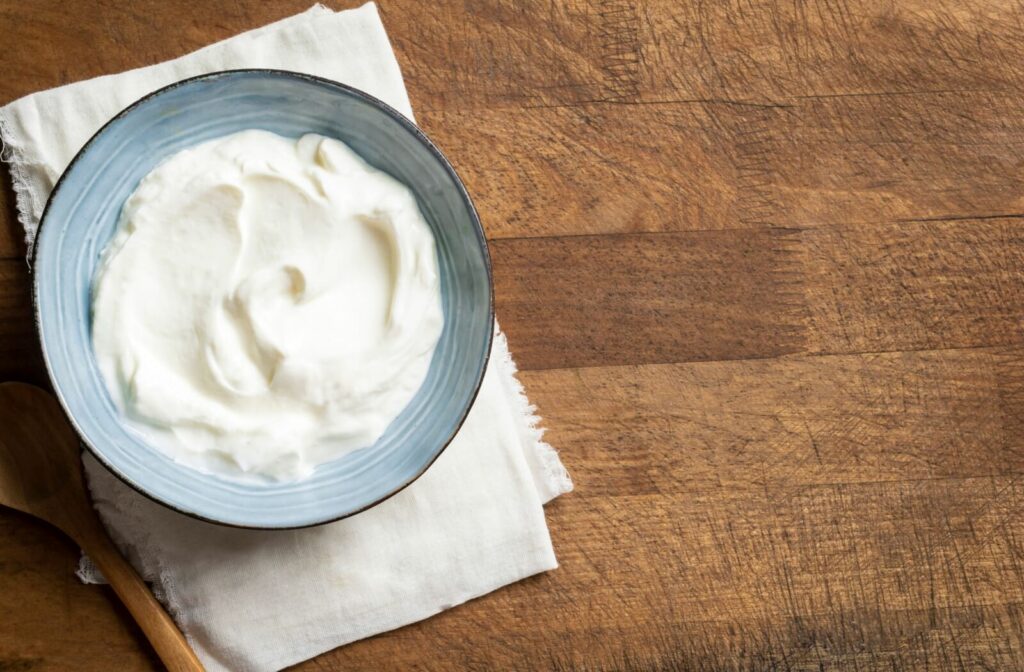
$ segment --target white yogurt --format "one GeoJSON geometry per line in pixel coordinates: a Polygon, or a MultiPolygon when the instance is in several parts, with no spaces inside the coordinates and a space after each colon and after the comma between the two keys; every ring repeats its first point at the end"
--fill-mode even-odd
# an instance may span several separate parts
{"type": "Polygon", "coordinates": [[[115,403],[145,439],[181,462],[204,471],[287,480],[307,476],[315,466],[376,441],[422,385],[444,323],[434,238],[409,188],[369,165],[342,142],[311,134],[294,141],[265,131],[249,130],[201,144],[170,157],[145,177],[124,205],[118,231],[107,248],[93,284],[93,343],[99,366],[115,403]]]}

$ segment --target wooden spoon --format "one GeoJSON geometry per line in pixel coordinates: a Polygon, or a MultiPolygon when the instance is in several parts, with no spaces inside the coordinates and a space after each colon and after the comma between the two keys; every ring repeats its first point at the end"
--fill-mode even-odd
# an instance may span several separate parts
{"type": "Polygon", "coordinates": [[[55,398],[38,387],[19,383],[1,383],[0,388],[0,504],[45,520],[65,533],[83,549],[101,571],[141,628],[166,666],[173,672],[204,670],[180,631],[138,575],[115,547],[99,520],[88,495],[82,477],[79,439],[69,424],[55,398]]]}

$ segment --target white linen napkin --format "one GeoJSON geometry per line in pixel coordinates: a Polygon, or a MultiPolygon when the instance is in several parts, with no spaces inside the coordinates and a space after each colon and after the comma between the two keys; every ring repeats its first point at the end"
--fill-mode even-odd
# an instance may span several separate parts
{"type": "MultiPolygon", "coordinates": [[[[264,532],[220,527],[185,517],[150,501],[119,481],[88,455],[84,461],[95,503],[114,537],[156,589],[209,670],[275,670],[355,640],[411,623],[530,575],[557,567],[541,505],[573,487],[555,451],[542,441],[538,421],[514,375],[516,371],[503,336],[498,333],[483,385],[470,415],[449,448],[417,482],[383,504],[347,520],[306,530],[264,532]]],[[[373,3],[336,13],[321,6],[166,63],[39,92],[0,107],[0,137],[4,142],[3,158],[10,165],[20,218],[30,246],[49,191],[79,148],[115,113],[145,94],[180,79],[216,70],[257,67],[288,69],[322,76],[365,90],[413,117],[400,71],[373,3]]]]}

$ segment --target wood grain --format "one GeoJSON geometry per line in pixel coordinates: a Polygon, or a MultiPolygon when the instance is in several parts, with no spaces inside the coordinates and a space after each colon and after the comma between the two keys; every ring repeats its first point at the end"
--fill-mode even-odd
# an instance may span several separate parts
{"type": "MultiPolygon", "coordinates": [[[[1024,489],[1024,239],[1024,7],[1005,0],[811,0],[479,2],[384,0],[379,4],[421,125],[449,156],[472,192],[492,243],[497,309],[528,388],[577,483],[577,491],[547,507],[560,567],[415,625],[324,654],[299,669],[806,670],[1024,670],[1024,489]]],[[[306,8],[306,0],[225,3],[0,0],[0,31],[15,48],[0,50],[0,103],[51,86],[164,60],[306,8]]],[[[79,585],[71,574],[76,550],[21,517],[0,512],[0,611],[17,617],[0,619],[0,670],[151,669],[156,661],[104,590],[79,585]]],[[[5,174],[0,219],[0,379],[45,380],[33,334],[23,251],[5,174]]]]}

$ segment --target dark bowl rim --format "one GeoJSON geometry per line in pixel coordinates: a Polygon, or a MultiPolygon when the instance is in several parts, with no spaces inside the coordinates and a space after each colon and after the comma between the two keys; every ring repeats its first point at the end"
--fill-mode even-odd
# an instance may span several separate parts
{"type": "Polygon", "coordinates": [[[495,326],[493,274],[489,248],[477,210],[461,178],[441,151],[417,125],[390,105],[360,89],[326,78],[284,69],[256,68],[243,68],[215,71],[179,80],[148,93],[127,106],[102,125],[76,153],[52,188],[38,223],[29,263],[32,274],[32,299],[35,329],[50,383],[65,415],[83,444],[105,469],[131,488],[158,504],[194,519],[230,528],[262,530],[290,530],[314,527],[342,520],[366,511],[393,497],[419,479],[447,449],[463,425],[479,394],[492,352],[495,326]],[[421,470],[389,492],[369,504],[348,513],[298,525],[251,525],[219,520],[180,508],[160,498],[122,474],[87,438],[70,410],[51,367],[43,337],[41,313],[39,303],[39,276],[35,271],[41,232],[51,205],[71,169],[108,127],[148,100],[174,89],[202,80],[230,77],[236,75],[263,75],[302,80],[331,88],[343,94],[366,102],[396,121],[424,145],[450,176],[468,210],[484,261],[488,290],[488,328],[483,359],[471,395],[454,429],[421,470]]]}

